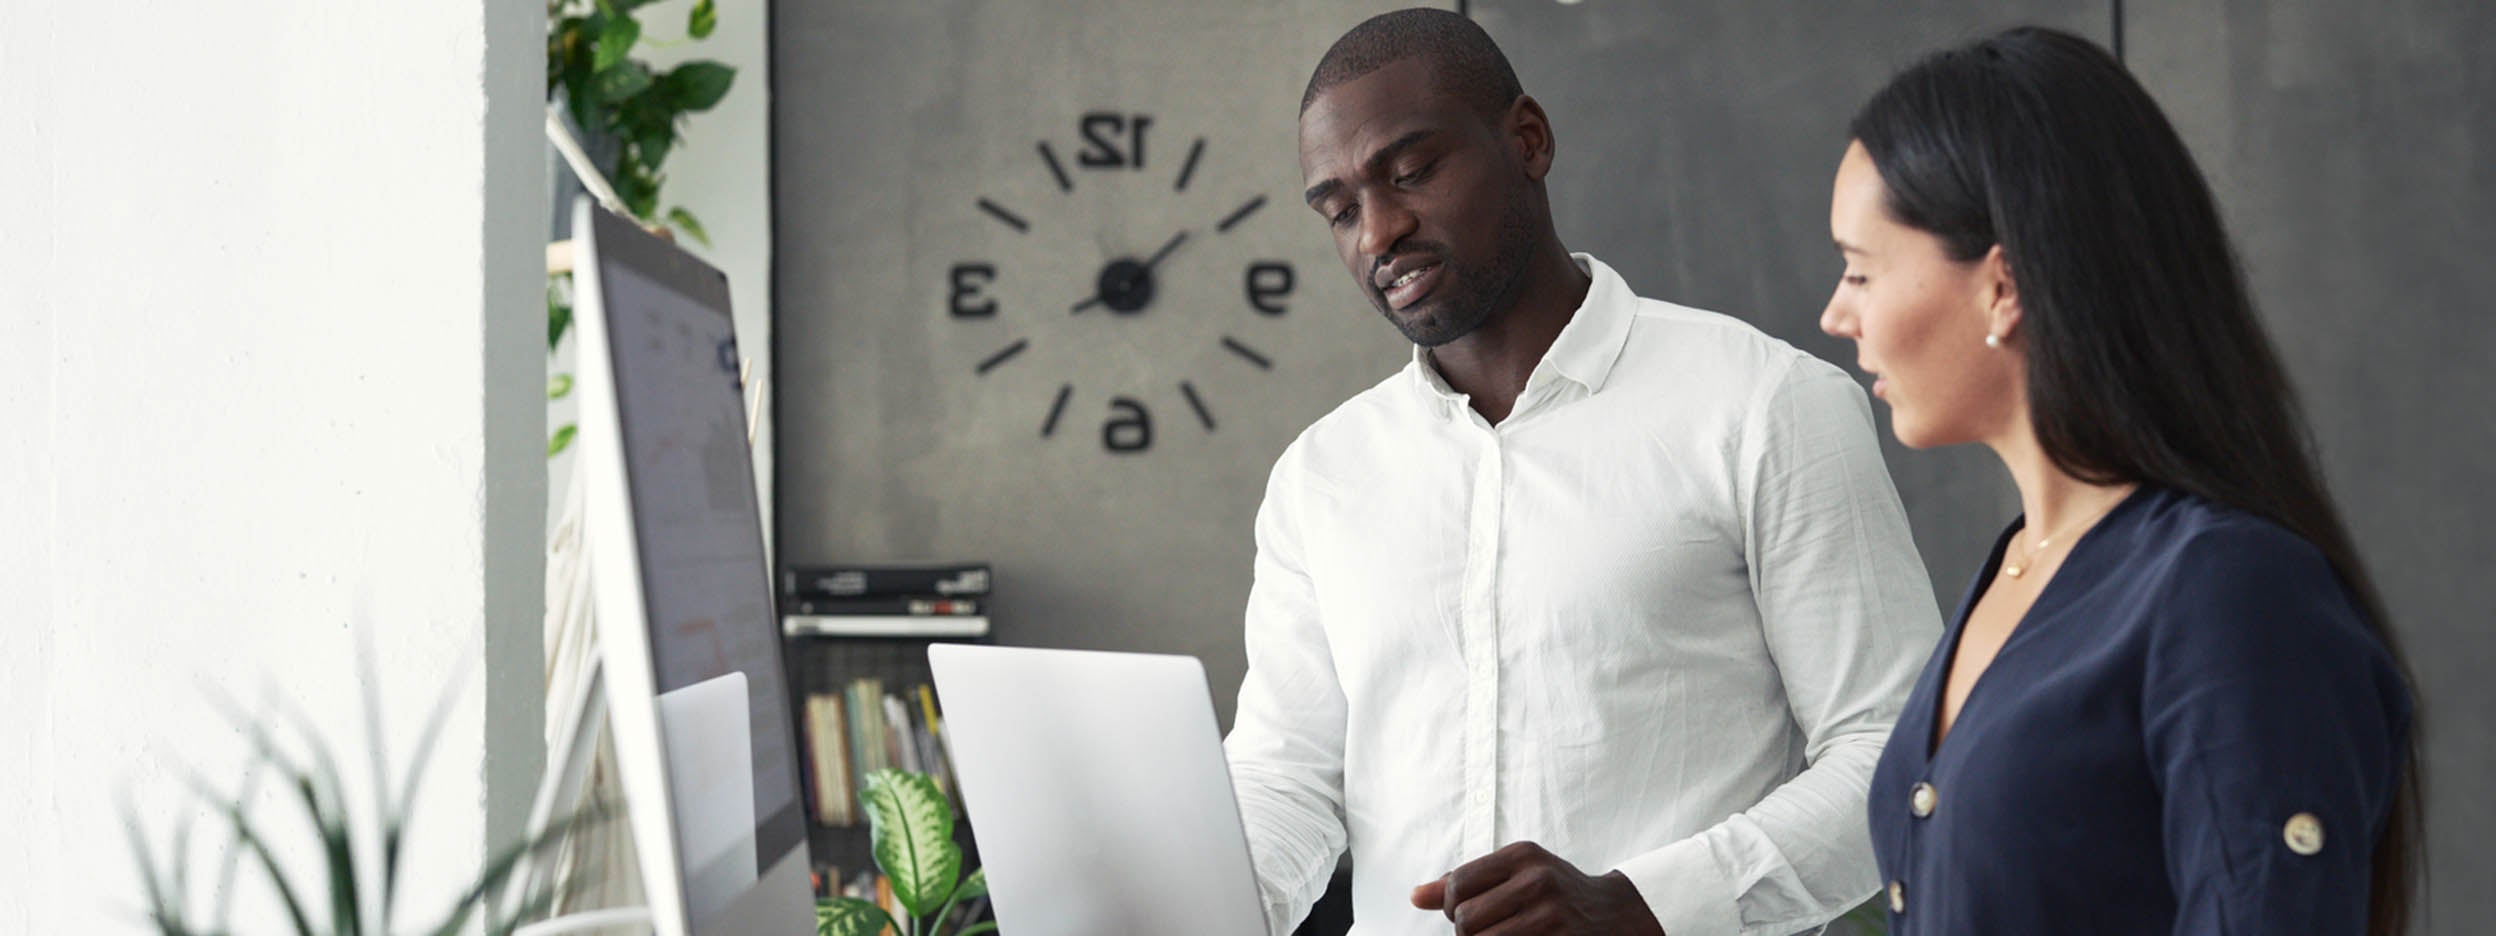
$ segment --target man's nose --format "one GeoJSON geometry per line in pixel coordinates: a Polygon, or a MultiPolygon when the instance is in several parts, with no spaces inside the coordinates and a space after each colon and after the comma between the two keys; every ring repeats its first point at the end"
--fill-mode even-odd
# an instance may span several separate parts
{"type": "Polygon", "coordinates": [[[1413,213],[1392,199],[1377,199],[1362,211],[1358,248],[1361,254],[1374,258],[1383,257],[1390,253],[1395,245],[1411,234],[1416,224],[1413,213]]]}

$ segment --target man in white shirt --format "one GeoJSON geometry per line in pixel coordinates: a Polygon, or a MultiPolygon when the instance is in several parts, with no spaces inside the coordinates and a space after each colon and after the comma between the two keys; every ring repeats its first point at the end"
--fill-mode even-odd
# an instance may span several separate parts
{"type": "Polygon", "coordinates": [[[1938,613],[1874,438],[1868,403],[1844,373],[1729,317],[1636,297],[1606,265],[1559,244],[1542,181],[1553,161],[1552,127],[1486,34],[1460,15],[1419,9],[1375,18],[1344,36],[1320,63],[1303,103],[1299,145],[1309,204],[1327,219],[1345,263],[1388,320],[1417,345],[1411,365],[1312,425],[1277,461],[1257,521],[1258,554],[1245,634],[1250,667],[1226,746],[1271,924],[1284,934],[1305,916],[1347,847],[1353,856],[1356,933],[1567,933],[1780,934],[1816,928],[1876,890],[1864,810],[1868,774],[1938,631],[1938,613]]]}

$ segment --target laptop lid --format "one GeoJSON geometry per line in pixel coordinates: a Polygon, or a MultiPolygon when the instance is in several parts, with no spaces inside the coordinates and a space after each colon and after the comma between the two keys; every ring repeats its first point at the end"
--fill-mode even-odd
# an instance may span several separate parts
{"type": "Polygon", "coordinates": [[[1002,932],[1023,936],[1186,933],[1207,936],[1266,936],[1266,923],[1202,665],[1193,657],[941,644],[928,648],[953,759],[1002,932]]]}

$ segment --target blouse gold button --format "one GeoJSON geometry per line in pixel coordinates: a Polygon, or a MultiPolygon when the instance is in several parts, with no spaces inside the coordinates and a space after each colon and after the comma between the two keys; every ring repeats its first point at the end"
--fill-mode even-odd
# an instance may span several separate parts
{"type": "Polygon", "coordinates": [[[1928,818],[1936,811],[1938,799],[1937,790],[1929,783],[1918,783],[1911,790],[1911,807],[1913,815],[1918,818],[1928,818]]]}
{"type": "Polygon", "coordinates": [[[1893,913],[1903,914],[1905,910],[1905,900],[1903,882],[1893,880],[1889,885],[1888,894],[1890,907],[1893,913]]]}
{"type": "Polygon", "coordinates": [[[2311,856],[2320,853],[2324,840],[2324,830],[2318,817],[2311,813],[2301,812],[2291,817],[2284,827],[2284,839],[2289,848],[2298,855],[2311,856]]]}

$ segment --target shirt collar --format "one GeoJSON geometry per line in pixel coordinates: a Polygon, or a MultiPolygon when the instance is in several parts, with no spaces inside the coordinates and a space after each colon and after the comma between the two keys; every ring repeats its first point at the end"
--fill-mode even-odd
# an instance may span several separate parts
{"type": "MultiPolygon", "coordinates": [[[[1536,372],[1548,370],[1583,386],[1590,395],[1601,390],[1625,346],[1635,310],[1636,296],[1610,267],[1588,254],[1575,252],[1570,256],[1592,280],[1585,298],[1548,350],[1536,372]]],[[[1454,391],[1430,363],[1424,348],[1415,345],[1410,368],[1416,389],[1429,399],[1442,404],[1463,404],[1463,397],[1454,391]]]]}

